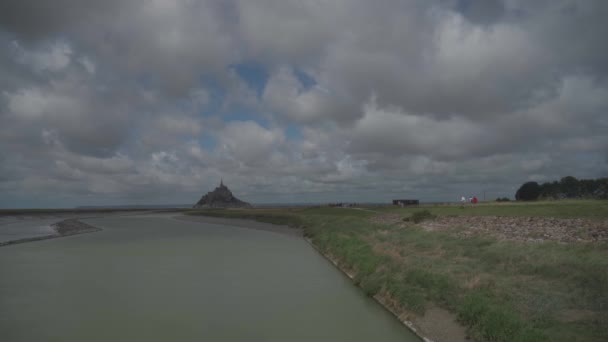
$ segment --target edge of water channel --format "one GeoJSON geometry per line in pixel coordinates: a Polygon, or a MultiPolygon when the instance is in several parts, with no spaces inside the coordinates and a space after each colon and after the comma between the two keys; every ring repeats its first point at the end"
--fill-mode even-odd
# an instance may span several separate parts
{"type": "MultiPolygon", "coordinates": [[[[250,219],[232,218],[205,216],[204,215],[196,216],[178,215],[173,219],[195,222],[200,222],[233,226],[250,229],[264,230],[282,234],[292,235],[299,238],[303,238],[316,252],[336,267],[342,273],[352,281],[354,286],[354,275],[345,268],[341,266],[337,260],[330,255],[325,253],[321,250],[308,238],[304,236],[302,229],[296,228],[289,226],[256,221],[250,219]]],[[[371,297],[381,306],[390,313],[413,333],[424,342],[438,342],[427,337],[420,329],[418,329],[412,321],[403,317],[407,312],[393,308],[384,298],[377,296],[371,297]]]]}
{"type": "MultiPolygon", "coordinates": [[[[381,298],[376,296],[370,297],[379,304],[386,310],[391,313],[391,314],[424,342],[436,342],[423,335],[419,328],[418,330],[412,321],[402,318],[400,313],[394,309],[390,307],[390,305],[381,298]]],[[[344,268],[340,264],[336,259],[320,250],[312,241],[311,239],[304,237],[304,240],[318,253],[324,258],[332,264],[342,273],[354,282],[354,275],[344,268]]]]}

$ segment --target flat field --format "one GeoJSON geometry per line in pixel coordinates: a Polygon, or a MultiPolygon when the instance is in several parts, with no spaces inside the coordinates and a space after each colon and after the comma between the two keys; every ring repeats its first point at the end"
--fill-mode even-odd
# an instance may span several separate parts
{"type": "Polygon", "coordinates": [[[370,296],[389,298],[399,312],[422,317],[431,307],[449,310],[466,329],[470,338],[480,341],[608,341],[608,243],[604,240],[567,242],[538,239],[529,240],[506,239],[491,233],[471,232],[466,224],[438,230],[429,229],[434,221],[455,217],[470,217],[464,222],[471,224],[490,216],[495,220],[518,218],[538,218],[518,221],[521,227],[511,227],[511,234],[529,232],[543,217],[545,225],[558,225],[567,220],[571,230],[586,229],[583,225],[594,225],[595,234],[606,234],[608,219],[608,201],[556,201],[524,203],[483,203],[476,206],[442,205],[412,207],[326,208],[214,210],[193,211],[188,214],[250,219],[302,228],[305,234],[319,250],[339,263],[342,268],[355,275],[355,282],[370,296]]]}

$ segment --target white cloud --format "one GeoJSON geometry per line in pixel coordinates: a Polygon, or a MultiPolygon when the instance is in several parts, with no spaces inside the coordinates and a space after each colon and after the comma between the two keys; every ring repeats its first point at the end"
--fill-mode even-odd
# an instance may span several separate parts
{"type": "Polygon", "coordinates": [[[89,74],[95,74],[96,72],[96,66],[94,62],[89,58],[85,56],[85,57],[80,58],[79,62],[80,62],[85,69],[86,69],[89,74]]]}
{"type": "Polygon", "coordinates": [[[45,71],[58,72],[66,68],[71,63],[72,49],[66,42],[55,42],[47,47],[34,50],[25,49],[21,47],[18,42],[14,42],[14,47],[17,53],[18,58],[20,62],[31,66],[38,71],[45,71]]]}
{"type": "Polygon", "coordinates": [[[160,116],[156,121],[157,133],[161,131],[170,135],[182,138],[189,136],[194,136],[200,133],[202,128],[200,122],[193,118],[177,114],[178,115],[168,115],[160,116]]]}
{"type": "Polygon", "coordinates": [[[427,116],[404,113],[401,109],[396,107],[383,109],[379,107],[373,99],[364,106],[364,116],[355,125],[352,136],[353,147],[356,151],[373,152],[381,152],[391,155],[416,154],[424,154],[442,158],[461,158],[475,153],[485,146],[485,134],[482,126],[470,120],[456,117],[444,120],[437,120],[427,116]]]}
{"type": "Polygon", "coordinates": [[[27,119],[37,119],[42,117],[43,115],[55,113],[59,114],[63,113],[76,111],[80,109],[80,104],[76,101],[66,96],[59,94],[46,92],[39,88],[25,88],[13,93],[4,92],[4,95],[8,102],[8,108],[10,113],[17,117],[27,119]]]}
{"type": "Polygon", "coordinates": [[[261,126],[253,121],[233,121],[228,123],[219,135],[218,145],[220,153],[225,153],[240,162],[247,164],[265,163],[270,156],[280,144],[284,143],[285,139],[283,132],[278,129],[268,129],[261,126]]]}
{"type": "Polygon", "coordinates": [[[323,118],[332,119],[331,114],[331,106],[328,92],[323,87],[312,87],[306,90],[304,86],[289,67],[281,67],[273,73],[266,85],[263,95],[264,101],[268,103],[271,108],[278,113],[298,122],[309,122],[323,118]]]}

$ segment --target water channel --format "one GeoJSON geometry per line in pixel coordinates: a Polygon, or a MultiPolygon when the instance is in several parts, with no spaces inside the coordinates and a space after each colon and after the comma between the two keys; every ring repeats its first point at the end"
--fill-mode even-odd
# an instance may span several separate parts
{"type": "Polygon", "coordinates": [[[366,296],[301,238],[273,232],[223,225],[177,220],[170,215],[109,217],[82,220],[104,229],[100,232],[0,247],[0,340],[5,341],[334,341],[420,341],[411,332],[375,302],[366,296]]]}

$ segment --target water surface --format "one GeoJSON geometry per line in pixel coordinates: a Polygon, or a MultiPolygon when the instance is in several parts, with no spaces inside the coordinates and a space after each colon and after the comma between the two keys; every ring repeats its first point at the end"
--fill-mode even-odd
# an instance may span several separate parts
{"type": "Polygon", "coordinates": [[[414,335],[371,299],[366,297],[345,277],[300,238],[259,230],[204,223],[179,221],[167,216],[137,216],[90,219],[83,221],[105,229],[100,232],[10,246],[0,248],[0,330],[3,341],[387,341],[419,341],[414,335]]]}

